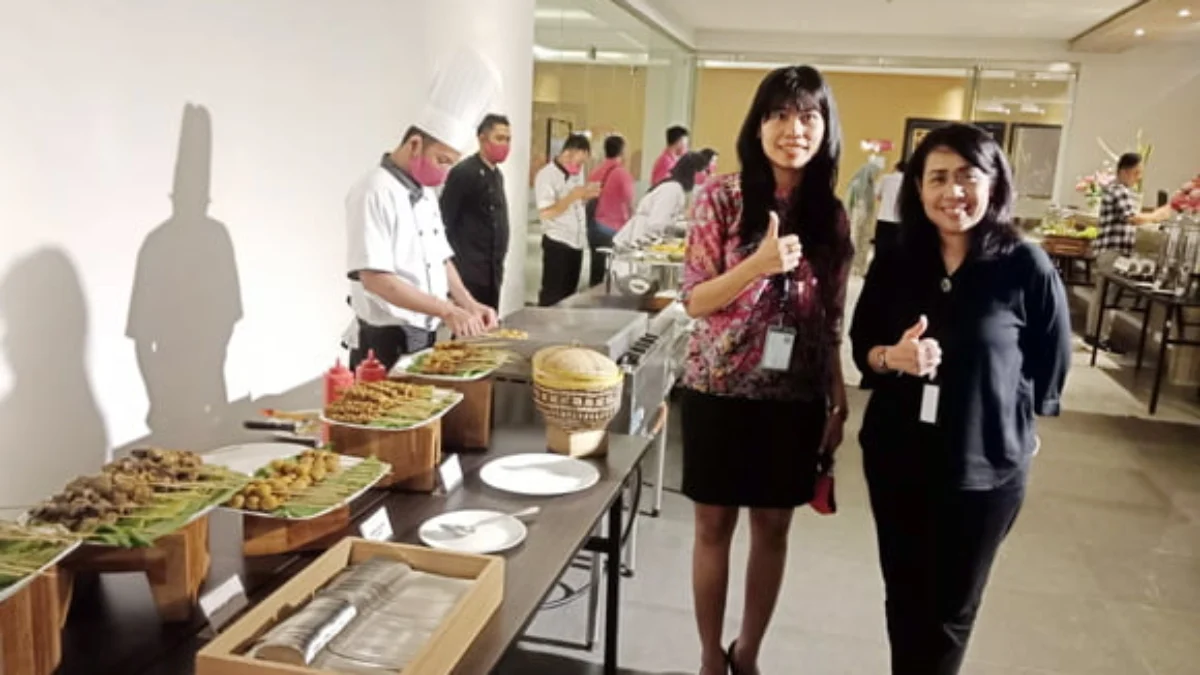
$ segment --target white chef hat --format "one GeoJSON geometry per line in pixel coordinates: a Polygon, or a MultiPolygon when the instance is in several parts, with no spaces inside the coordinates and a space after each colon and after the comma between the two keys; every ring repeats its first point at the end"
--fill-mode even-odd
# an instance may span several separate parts
{"type": "Polygon", "coordinates": [[[415,126],[420,130],[464,154],[472,148],[478,125],[489,110],[490,104],[501,88],[501,78],[494,65],[474,49],[462,49],[455,53],[441,65],[436,74],[425,106],[415,126]]]}

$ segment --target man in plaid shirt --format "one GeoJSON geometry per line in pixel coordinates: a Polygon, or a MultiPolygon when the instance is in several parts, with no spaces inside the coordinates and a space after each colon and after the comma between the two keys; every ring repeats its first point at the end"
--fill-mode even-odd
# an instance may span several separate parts
{"type": "MultiPolygon", "coordinates": [[[[1142,213],[1140,200],[1130,189],[1141,181],[1143,173],[1142,157],[1136,153],[1127,153],[1119,157],[1116,180],[1105,188],[1100,207],[1097,239],[1093,242],[1092,249],[1096,256],[1095,267],[1097,272],[1113,271],[1117,258],[1133,255],[1136,239],[1136,226],[1161,222],[1171,215],[1170,206],[1165,206],[1148,213],[1142,213]]],[[[1098,335],[1090,334],[1085,340],[1090,346],[1099,340],[1099,347],[1110,352],[1121,353],[1110,344],[1110,339],[1115,312],[1107,311],[1098,335]]],[[[1095,276],[1095,292],[1089,307],[1086,331],[1090,333],[1095,330],[1100,308],[1100,276],[1098,272],[1095,276]]]]}

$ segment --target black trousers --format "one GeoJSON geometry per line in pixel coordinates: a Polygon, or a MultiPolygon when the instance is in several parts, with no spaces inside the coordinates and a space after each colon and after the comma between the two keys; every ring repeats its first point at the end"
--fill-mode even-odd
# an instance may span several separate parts
{"type": "Polygon", "coordinates": [[[353,371],[366,358],[369,351],[373,350],[377,359],[390,371],[402,356],[432,347],[436,340],[436,332],[405,326],[374,326],[359,320],[359,346],[351,351],[349,368],[353,371]]]}
{"type": "Polygon", "coordinates": [[[607,269],[609,254],[597,251],[597,248],[611,248],[616,231],[592,218],[588,225],[588,238],[590,254],[589,287],[597,286],[604,281],[607,269]]]}
{"type": "Polygon", "coordinates": [[[499,311],[500,292],[500,286],[488,283],[481,283],[465,279],[463,279],[464,285],[475,300],[495,310],[499,311]]]}
{"type": "Polygon", "coordinates": [[[543,265],[541,287],[539,295],[539,305],[543,307],[552,306],[577,292],[582,268],[583,251],[569,246],[545,236],[542,237],[543,265]]]}
{"type": "Polygon", "coordinates": [[[1024,476],[1005,487],[984,491],[950,490],[936,484],[936,479],[926,479],[889,467],[876,466],[865,456],[866,471],[886,592],[886,614],[891,651],[892,675],[956,675],[960,670],[990,571],[999,548],[1015,521],[1025,495],[1024,476]]]}

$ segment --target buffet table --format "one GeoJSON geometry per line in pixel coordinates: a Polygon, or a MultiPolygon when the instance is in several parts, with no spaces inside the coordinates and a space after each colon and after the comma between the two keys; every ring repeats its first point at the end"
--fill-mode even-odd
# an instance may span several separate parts
{"type": "MultiPolygon", "coordinates": [[[[505,455],[544,451],[546,433],[540,424],[531,424],[528,409],[504,416],[505,406],[497,406],[498,414],[489,451],[459,453],[465,477],[462,486],[447,496],[374,491],[356,503],[345,536],[357,535],[358,523],[381,507],[388,510],[397,542],[417,543],[417,529],[424,520],[445,511],[466,508],[490,508],[509,511],[536,504],[543,508],[523,545],[506,555],[505,597],[499,610],[470,648],[455,673],[478,675],[492,670],[533,619],[547,593],[580,550],[598,550],[606,555],[606,623],[604,633],[604,672],[617,673],[622,515],[624,508],[623,488],[642,460],[653,439],[643,436],[612,435],[608,457],[594,460],[601,472],[600,482],[589,490],[568,496],[542,499],[501,493],[482,484],[477,472],[489,460],[505,455]],[[602,522],[607,525],[607,537],[592,536],[602,522]]],[[[202,620],[166,626],[160,620],[144,578],[107,576],[82,588],[63,635],[63,660],[60,675],[95,675],[188,674],[194,671],[194,655],[211,638],[202,620]]],[[[251,604],[264,598],[314,558],[312,553],[244,559],[239,518],[215,513],[211,533],[212,569],[207,585],[211,588],[236,574],[241,576],[251,604]]]]}
{"type": "MultiPolygon", "coordinates": [[[[1155,292],[1144,284],[1138,283],[1112,272],[1100,272],[1100,303],[1096,325],[1089,327],[1092,335],[1099,335],[1106,311],[1120,309],[1139,314],[1141,323],[1135,368],[1140,371],[1142,365],[1148,329],[1152,319],[1154,304],[1160,304],[1163,308],[1162,319],[1159,327],[1161,332],[1148,412],[1152,415],[1156,413],[1163,378],[1167,365],[1167,347],[1172,346],[1187,346],[1200,347],[1200,339],[1187,339],[1187,329],[1200,327],[1200,321],[1188,321],[1186,311],[1190,309],[1200,309],[1200,295],[1195,294],[1180,296],[1155,292]],[[1132,306],[1122,308],[1121,301],[1127,294],[1133,298],[1132,306]],[[1116,287],[1110,302],[1109,293],[1110,287],[1116,287]]],[[[1097,359],[1098,345],[1093,345],[1090,364],[1094,367],[1097,359]]]]}

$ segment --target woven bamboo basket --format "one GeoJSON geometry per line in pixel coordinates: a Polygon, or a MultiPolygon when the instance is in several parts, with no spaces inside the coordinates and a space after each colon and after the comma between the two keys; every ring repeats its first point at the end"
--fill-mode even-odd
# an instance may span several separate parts
{"type": "Polygon", "coordinates": [[[602,455],[607,449],[607,427],[620,409],[624,374],[617,365],[605,356],[585,348],[560,346],[542,349],[533,358],[534,402],[546,421],[548,446],[553,451],[578,457],[602,455]]]}

